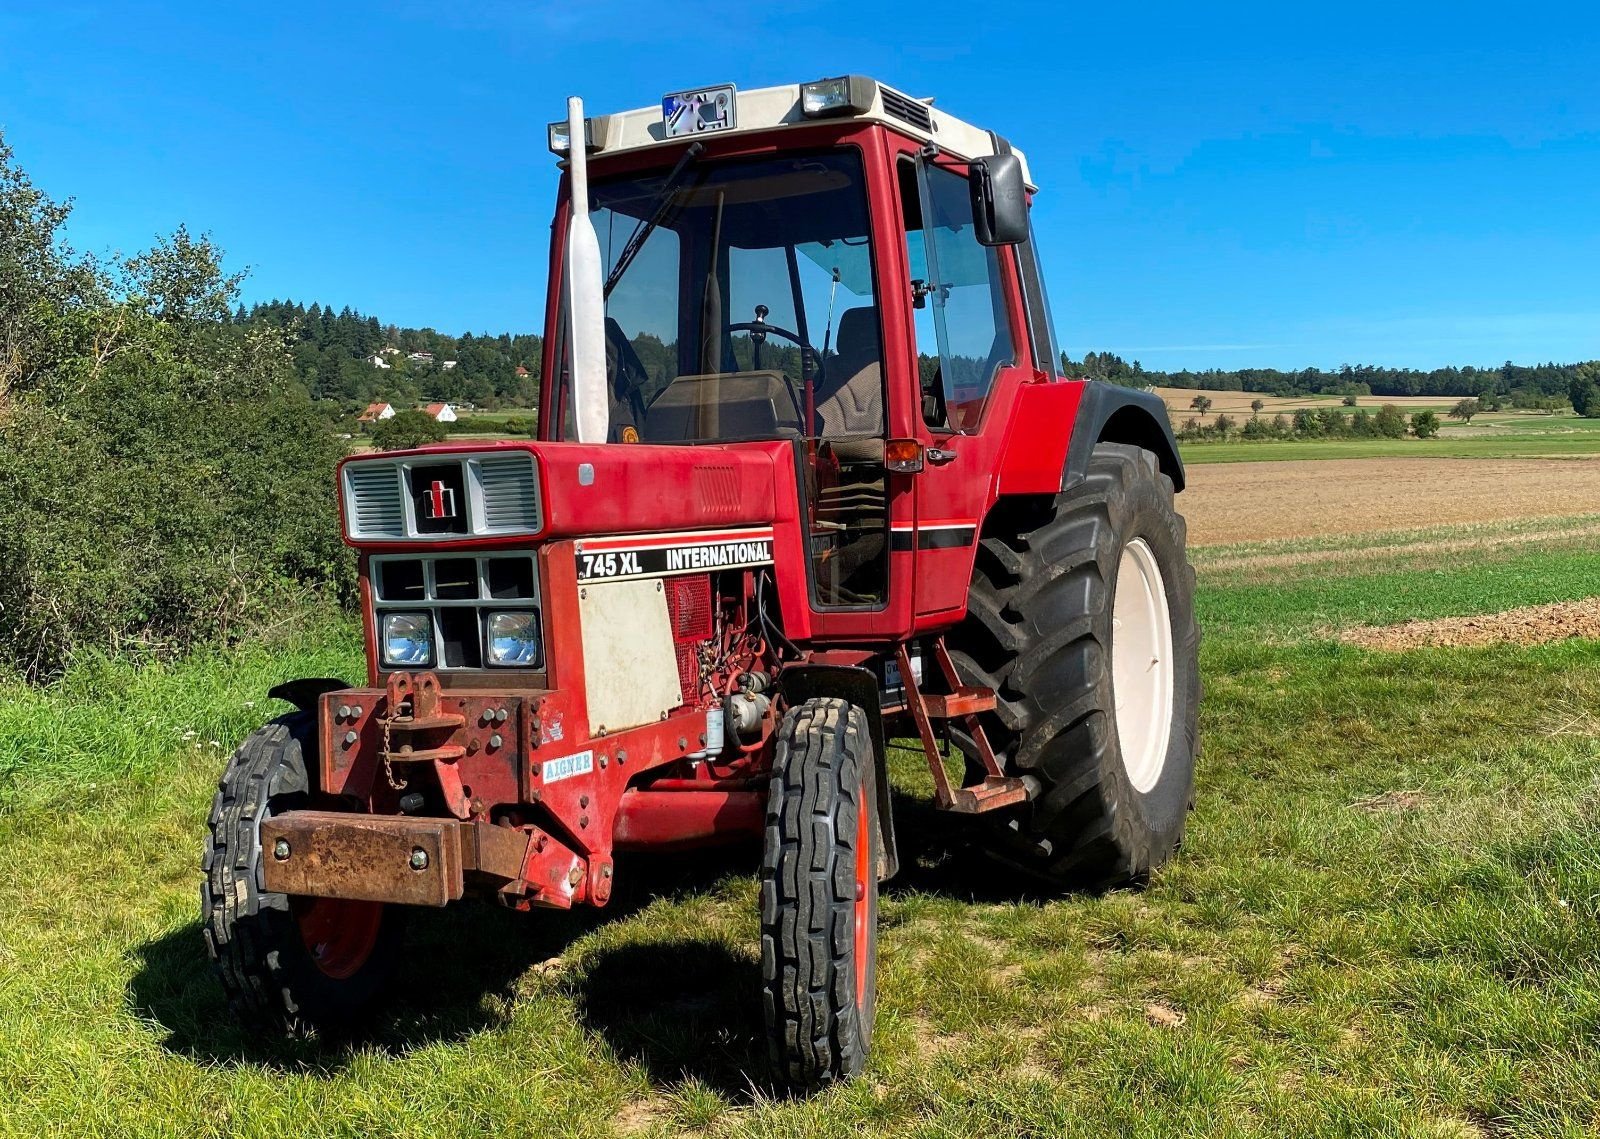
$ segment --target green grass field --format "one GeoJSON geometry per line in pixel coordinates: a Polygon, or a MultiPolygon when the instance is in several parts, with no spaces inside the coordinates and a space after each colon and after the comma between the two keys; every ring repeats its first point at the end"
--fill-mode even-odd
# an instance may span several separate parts
{"type": "MultiPolygon", "coordinates": [[[[235,1030],[204,961],[196,913],[202,824],[226,751],[272,710],[260,694],[279,677],[360,673],[359,646],[342,620],[277,647],[202,655],[166,668],[87,664],[46,691],[0,684],[0,1135],[653,1135],[762,1136],[1581,1135],[1600,1129],[1600,643],[1379,655],[1338,645],[1329,633],[1352,624],[1491,610],[1600,592],[1600,555],[1580,538],[1545,537],[1538,547],[1490,543],[1469,558],[1409,560],[1404,551],[1304,564],[1260,564],[1277,553],[1351,548],[1350,539],[1200,552],[1204,753],[1188,842],[1145,892],[1047,898],[1019,891],[1009,875],[962,852],[959,831],[908,798],[903,824],[918,861],[884,896],[877,1050],[865,1079],[809,1102],[774,1101],[766,1092],[758,1009],[754,855],[625,866],[611,915],[523,916],[477,907],[419,915],[395,1003],[365,1042],[341,1048],[280,1044],[235,1030]]],[[[892,756],[898,785],[912,797],[927,784],[911,752],[892,756]]]]}

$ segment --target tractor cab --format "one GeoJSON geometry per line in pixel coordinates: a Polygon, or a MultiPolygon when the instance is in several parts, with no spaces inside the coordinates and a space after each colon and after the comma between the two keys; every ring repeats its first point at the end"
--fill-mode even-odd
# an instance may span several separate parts
{"type": "MultiPolygon", "coordinates": [[[[719,87],[667,97],[666,107],[585,120],[587,196],[601,270],[606,443],[724,446],[782,441],[792,447],[808,567],[804,622],[831,636],[892,640],[962,603],[966,572],[912,564],[916,550],[971,550],[988,486],[973,471],[997,458],[1007,417],[985,430],[985,409],[1009,403],[1018,384],[1055,376],[1055,349],[1028,234],[1026,163],[1006,142],[862,76],[841,78],[744,94],[719,87]]],[[[566,264],[559,247],[552,260],[543,439],[577,441],[566,264]]],[[[554,233],[570,232],[571,181],[563,185],[554,233]]],[[[567,124],[551,125],[552,150],[571,156],[567,124]]],[[[803,608],[799,596],[783,598],[789,612],[803,608]]]]}

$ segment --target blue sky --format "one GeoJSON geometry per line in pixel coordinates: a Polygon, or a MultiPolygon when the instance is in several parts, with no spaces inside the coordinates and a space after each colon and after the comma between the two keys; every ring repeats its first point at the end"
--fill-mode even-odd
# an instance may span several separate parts
{"type": "Polygon", "coordinates": [[[1061,339],[1072,354],[1106,348],[1154,367],[1496,364],[1600,357],[1600,9],[1592,4],[1039,5],[723,3],[444,3],[227,5],[35,3],[0,4],[0,127],[37,184],[78,204],[69,236],[82,248],[135,250],[182,222],[214,234],[235,267],[250,266],[246,299],[283,297],[353,306],[388,321],[456,331],[538,328],[555,172],[543,132],[575,92],[596,112],[653,104],[664,91],[729,80],[745,88],[851,72],[870,74],[1008,136],[1026,151],[1042,193],[1035,211],[1061,339]]]}

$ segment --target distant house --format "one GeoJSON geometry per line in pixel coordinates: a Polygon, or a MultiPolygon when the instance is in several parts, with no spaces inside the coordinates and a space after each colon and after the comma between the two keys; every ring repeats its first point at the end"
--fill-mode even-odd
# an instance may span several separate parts
{"type": "Polygon", "coordinates": [[[401,350],[393,346],[385,346],[380,350],[383,355],[401,355],[401,350]]]}
{"type": "Polygon", "coordinates": [[[449,423],[457,421],[458,417],[454,408],[448,403],[437,402],[426,405],[423,411],[439,423],[449,423]]]}
{"type": "Polygon", "coordinates": [[[527,379],[530,375],[529,371],[526,367],[518,365],[515,369],[515,376],[519,379],[527,379]]]}
{"type": "Polygon", "coordinates": [[[432,363],[434,359],[432,352],[412,352],[407,354],[407,359],[415,362],[432,363]]]}
{"type": "Polygon", "coordinates": [[[369,404],[365,411],[359,416],[357,422],[361,424],[370,424],[391,418],[395,415],[395,410],[390,403],[383,402],[369,404]]]}
{"type": "Polygon", "coordinates": [[[458,362],[455,360],[443,360],[440,365],[443,370],[452,370],[457,366],[458,362]]]}
{"type": "Polygon", "coordinates": [[[374,353],[366,359],[374,367],[382,369],[390,369],[391,365],[383,355],[374,353]]]}

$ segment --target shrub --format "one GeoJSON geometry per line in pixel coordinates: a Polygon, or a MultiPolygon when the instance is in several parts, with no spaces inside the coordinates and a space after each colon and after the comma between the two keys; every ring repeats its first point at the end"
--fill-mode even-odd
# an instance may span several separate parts
{"type": "Polygon", "coordinates": [[[1406,433],[1406,416],[1396,405],[1384,404],[1374,418],[1373,423],[1376,434],[1388,438],[1403,438],[1406,433]]]}
{"type": "Polygon", "coordinates": [[[1437,437],[1440,425],[1437,414],[1432,411],[1422,411],[1413,414],[1411,418],[1411,430],[1418,439],[1437,437]]]}
{"type": "Polygon", "coordinates": [[[76,259],[58,240],[66,212],[33,189],[0,139],[0,252],[26,248],[27,257],[0,256],[0,329],[24,329],[0,378],[0,582],[0,665],[35,679],[56,675],[80,650],[181,650],[273,618],[314,590],[348,601],[353,593],[353,560],[339,540],[332,470],[343,449],[292,377],[287,350],[276,336],[231,324],[225,318],[238,282],[221,271],[221,252],[207,239],[181,230],[141,256],[104,262],[76,259]]]}
{"type": "Polygon", "coordinates": [[[371,436],[373,443],[379,450],[388,451],[412,448],[443,441],[447,434],[446,425],[441,424],[425,412],[414,409],[405,409],[378,423],[374,428],[371,436]]]}

